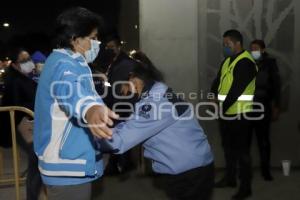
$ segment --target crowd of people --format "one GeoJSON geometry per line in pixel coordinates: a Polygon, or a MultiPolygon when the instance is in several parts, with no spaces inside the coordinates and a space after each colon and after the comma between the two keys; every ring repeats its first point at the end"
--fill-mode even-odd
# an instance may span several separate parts
{"type": "MultiPolygon", "coordinates": [[[[120,37],[116,34],[111,34],[101,38],[101,43],[98,32],[102,29],[101,17],[85,8],[74,8],[64,11],[56,20],[56,47],[49,56],[39,51],[30,54],[26,49],[18,48],[12,51],[8,61],[1,61],[3,72],[3,95],[0,106],[21,106],[33,110],[35,114],[34,120],[23,114],[16,114],[18,142],[28,155],[27,185],[27,200],[36,200],[43,185],[47,187],[48,200],[72,199],[85,200],[91,199],[91,183],[104,175],[119,175],[130,171],[136,167],[129,149],[142,144],[144,157],[150,159],[153,172],[161,179],[161,187],[170,199],[207,200],[212,198],[213,188],[238,187],[237,174],[239,173],[239,189],[232,199],[241,200],[251,196],[252,172],[250,150],[253,131],[256,135],[261,158],[261,173],[266,181],[272,181],[270,161],[271,150],[270,139],[270,123],[278,118],[280,110],[280,78],[276,60],[267,53],[263,40],[256,40],[251,43],[249,51],[245,50],[242,34],[236,30],[226,31],[223,36],[224,58],[211,90],[217,98],[215,102],[219,108],[220,114],[219,122],[226,167],[224,178],[214,183],[214,158],[211,147],[205,133],[196,117],[189,117],[193,111],[164,81],[164,76],[147,55],[140,51],[124,52],[122,48],[120,37]],[[104,153],[110,154],[109,161],[105,169],[102,158],[104,153]]],[[[6,133],[1,135],[1,146],[7,147],[11,146],[9,116],[1,113],[1,128],[6,133]]]]}

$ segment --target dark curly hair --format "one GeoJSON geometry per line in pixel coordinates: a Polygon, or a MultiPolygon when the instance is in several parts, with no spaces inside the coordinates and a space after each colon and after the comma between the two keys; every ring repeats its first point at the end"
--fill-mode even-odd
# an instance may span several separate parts
{"type": "Polygon", "coordinates": [[[103,21],[101,17],[95,13],[92,12],[84,8],[80,7],[74,7],[76,8],[71,8],[65,11],[61,14],[58,17],[56,21],[55,38],[55,46],[61,48],[73,48],[71,42],[73,40],[79,37],[85,37],[89,35],[94,29],[99,29],[97,30],[102,31],[103,27],[103,21]]]}

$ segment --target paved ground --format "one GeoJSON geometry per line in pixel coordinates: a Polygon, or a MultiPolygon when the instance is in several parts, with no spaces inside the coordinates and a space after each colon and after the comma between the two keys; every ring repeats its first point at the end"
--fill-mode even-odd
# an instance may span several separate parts
{"type": "MultiPolygon", "coordinates": [[[[139,174],[134,171],[127,180],[123,180],[118,177],[107,177],[102,180],[95,183],[94,186],[94,200],[100,200],[166,200],[165,196],[163,192],[154,187],[152,183],[153,178],[137,175],[139,174]]],[[[300,170],[293,170],[290,177],[284,177],[281,171],[277,170],[273,170],[275,181],[269,183],[262,180],[257,171],[255,173],[253,185],[253,190],[254,196],[248,200],[300,200],[300,170]]],[[[236,190],[233,189],[215,189],[213,200],[229,200],[236,190]]],[[[14,200],[14,187],[0,187],[0,200],[14,200]]],[[[4,164],[7,172],[11,171],[11,167],[8,161],[4,164]]],[[[22,187],[22,196],[24,200],[24,193],[25,195],[24,187],[22,187]]],[[[22,162],[22,169],[25,169],[26,162],[22,162]]],[[[221,172],[217,172],[217,177],[221,177],[221,172]]],[[[10,160],[11,159],[6,157],[6,161],[10,160]]]]}

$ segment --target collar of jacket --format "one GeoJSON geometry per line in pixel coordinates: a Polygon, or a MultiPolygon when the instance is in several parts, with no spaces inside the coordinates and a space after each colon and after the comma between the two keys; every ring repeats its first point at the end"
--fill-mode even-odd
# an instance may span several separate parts
{"type": "Polygon", "coordinates": [[[234,55],[230,57],[230,63],[231,63],[239,56],[246,51],[244,50],[243,50],[237,54],[234,55]]]}
{"type": "Polygon", "coordinates": [[[259,67],[260,67],[270,58],[268,53],[267,52],[263,52],[265,53],[262,53],[262,55],[260,59],[256,61],[256,62],[258,66],[259,67]]]}
{"type": "Polygon", "coordinates": [[[154,97],[163,98],[168,89],[168,86],[161,82],[153,82],[146,87],[144,87],[143,92],[141,96],[141,99],[145,99],[149,97],[150,96],[154,97]]]}
{"type": "Polygon", "coordinates": [[[83,55],[77,52],[78,53],[76,53],[69,49],[54,49],[53,51],[61,53],[66,55],[70,57],[76,61],[83,67],[89,67],[89,66],[85,59],[83,55]]]}

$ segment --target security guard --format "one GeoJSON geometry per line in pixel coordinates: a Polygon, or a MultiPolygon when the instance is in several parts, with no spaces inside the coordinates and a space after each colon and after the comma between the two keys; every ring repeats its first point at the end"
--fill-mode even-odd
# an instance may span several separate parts
{"type": "MultiPolygon", "coordinates": [[[[101,144],[106,143],[117,154],[122,154],[142,142],[144,149],[144,156],[152,160],[152,168],[155,173],[159,174],[162,182],[160,186],[165,190],[170,199],[187,199],[185,200],[198,199],[205,200],[210,199],[214,183],[214,176],[213,157],[211,149],[206,136],[203,130],[193,115],[193,108],[179,99],[161,80],[154,66],[146,65],[140,63],[133,71],[130,77],[130,81],[134,87],[128,91],[138,94],[139,99],[135,105],[135,110],[129,120],[119,124],[114,128],[112,140],[102,140],[101,144]]],[[[127,93],[125,88],[124,93],[127,93]]]]}
{"type": "Polygon", "coordinates": [[[251,181],[252,177],[251,166],[250,148],[251,136],[251,122],[248,118],[252,110],[256,76],[257,71],[255,62],[250,53],[244,50],[243,49],[243,38],[240,32],[236,30],[228,30],[223,36],[224,50],[224,54],[226,58],[223,62],[220,70],[212,88],[215,93],[217,93],[220,107],[220,123],[222,143],[224,149],[226,166],[226,173],[224,178],[220,181],[216,183],[216,187],[236,187],[237,183],[236,178],[237,166],[239,166],[240,187],[237,193],[231,199],[244,199],[251,196],[251,181]]]}

